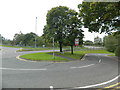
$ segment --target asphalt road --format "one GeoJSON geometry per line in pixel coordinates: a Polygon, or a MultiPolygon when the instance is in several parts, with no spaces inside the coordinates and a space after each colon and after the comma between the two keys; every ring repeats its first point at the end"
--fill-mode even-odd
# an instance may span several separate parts
{"type": "MultiPolygon", "coordinates": [[[[101,88],[118,82],[118,79],[120,76],[118,72],[119,67],[120,68],[118,64],[119,62],[114,58],[107,57],[106,54],[87,54],[81,62],[80,60],[74,61],[58,63],[50,62],[43,61],[39,62],[25,61],[19,60],[16,58],[18,55],[22,55],[28,53],[34,53],[32,52],[16,52],[17,48],[13,48],[3,47],[2,50],[2,68],[0,68],[1,71],[2,69],[2,88],[51,88],[49,87],[58,88],[74,89],[85,88],[101,88]]],[[[39,52],[41,51],[36,51],[39,52]]]]}

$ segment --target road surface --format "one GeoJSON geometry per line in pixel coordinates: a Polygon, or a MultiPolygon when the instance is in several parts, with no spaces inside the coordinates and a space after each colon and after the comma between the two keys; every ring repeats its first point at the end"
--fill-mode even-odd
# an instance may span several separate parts
{"type": "Polygon", "coordinates": [[[101,88],[118,83],[118,79],[120,76],[118,72],[119,66],[119,62],[114,58],[112,58],[105,55],[107,54],[88,54],[81,60],[83,61],[77,60],[78,61],[63,62],[59,63],[49,62],[44,61],[38,62],[26,61],[20,60],[16,58],[17,56],[29,53],[39,52],[41,51],[25,52],[16,52],[17,48],[13,48],[3,47],[2,50],[2,68],[0,68],[1,71],[2,69],[2,88],[51,88],[49,87],[58,88],[72,89],[87,88],[101,88]]]}

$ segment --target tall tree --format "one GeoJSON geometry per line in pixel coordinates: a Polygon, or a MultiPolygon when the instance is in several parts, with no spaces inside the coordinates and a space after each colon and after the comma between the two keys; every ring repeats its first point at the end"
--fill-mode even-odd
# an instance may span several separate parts
{"type": "Polygon", "coordinates": [[[120,29],[119,26],[120,28],[120,20],[118,20],[118,18],[120,15],[120,2],[83,2],[83,3],[78,5],[79,10],[80,12],[79,14],[82,19],[82,21],[85,27],[89,29],[90,32],[94,32],[92,31],[101,33],[103,32],[107,32],[107,33],[111,31],[120,29]]]}
{"type": "Polygon", "coordinates": [[[52,8],[49,12],[48,10],[47,17],[47,24],[44,28],[44,36],[46,36],[50,38],[50,36],[54,38],[56,42],[57,40],[59,43],[60,48],[60,52],[62,52],[62,46],[65,41],[69,42],[66,44],[69,44],[71,47],[71,52],[73,55],[73,49],[74,41],[77,36],[81,36],[79,37],[81,42],[82,42],[83,34],[82,35],[81,25],[80,20],[78,20],[78,13],[74,10],[70,9],[67,7],[63,6],[59,6],[59,7],[52,8]]]}
{"type": "Polygon", "coordinates": [[[14,36],[14,37],[13,41],[15,45],[22,45],[29,46],[33,46],[35,42],[35,36],[37,38],[38,37],[35,33],[31,32],[30,33],[24,34],[21,32],[20,33],[16,33],[14,36]]]}
{"type": "Polygon", "coordinates": [[[47,16],[47,30],[46,28],[47,31],[45,32],[48,32],[50,36],[54,38],[54,40],[59,42],[60,52],[62,52],[62,48],[63,40],[65,37],[65,29],[67,17],[67,13],[69,10],[69,8],[64,6],[60,6],[58,7],[52,8],[52,9],[48,11],[47,16]]]}
{"type": "Polygon", "coordinates": [[[75,43],[75,38],[79,38],[79,41],[81,45],[83,41],[84,40],[82,40],[84,35],[82,34],[83,30],[81,28],[82,26],[80,25],[82,25],[79,19],[78,18],[78,13],[74,10],[69,10],[68,15],[67,14],[68,18],[66,28],[66,32],[65,30],[66,34],[66,38],[65,36],[66,41],[71,47],[71,54],[73,54],[73,46],[75,45],[74,41],[75,43]]]}
{"type": "Polygon", "coordinates": [[[24,35],[20,30],[20,32],[15,34],[13,40],[13,44],[15,45],[19,45],[17,44],[21,45],[20,44],[22,45],[24,40],[24,35]]]}
{"type": "Polygon", "coordinates": [[[29,45],[28,46],[34,45],[35,41],[35,38],[39,37],[35,34],[36,33],[31,32],[26,34],[25,33],[23,42],[25,46],[29,45]]]}

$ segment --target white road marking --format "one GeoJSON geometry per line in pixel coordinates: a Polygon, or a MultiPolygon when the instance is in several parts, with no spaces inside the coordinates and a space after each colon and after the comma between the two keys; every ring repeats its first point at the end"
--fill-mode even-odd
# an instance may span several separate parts
{"type": "Polygon", "coordinates": [[[50,86],[50,90],[53,90],[53,86],[50,86]]]}
{"type": "Polygon", "coordinates": [[[14,53],[17,53],[15,50],[14,53]]]}
{"type": "Polygon", "coordinates": [[[120,77],[120,75],[119,75],[114,78],[108,81],[102,83],[91,85],[79,87],[74,87],[74,89],[85,88],[89,88],[98,86],[103,85],[110,83],[114,81],[120,77]]]}
{"type": "Polygon", "coordinates": [[[23,71],[28,70],[44,70],[42,71],[47,70],[46,68],[36,69],[26,69],[16,68],[18,69],[12,68],[0,68],[0,70],[25,70],[23,71]]]}
{"type": "Polygon", "coordinates": [[[82,68],[92,66],[96,64],[89,64],[91,65],[87,65],[79,67],[70,67],[71,69],[78,68],[82,68]]]}
{"type": "Polygon", "coordinates": [[[85,54],[81,60],[81,61],[85,60],[85,58],[87,54],[85,54]]]}
{"type": "Polygon", "coordinates": [[[101,63],[101,59],[100,58],[99,63],[101,63]]]}

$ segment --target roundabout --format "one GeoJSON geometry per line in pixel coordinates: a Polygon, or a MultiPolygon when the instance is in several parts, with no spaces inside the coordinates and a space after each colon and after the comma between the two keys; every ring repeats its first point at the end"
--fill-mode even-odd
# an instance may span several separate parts
{"type": "MultiPolygon", "coordinates": [[[[118,68],[119,68],[118,64],[119,62],[113,58],[106,56],[106,54],[87,54],[84,58],[84,59],[80,61],[81,60],[66,62],[51,62],[43,61],[39,62],[26,60],[17,60],[19,59],[17,56],[30,53],[35,53],[36,51],[30,52],[14,52],[18,49],[14,48],[9,48],[3,47],[2,62],[2,68],[0,68],[2,71],[2,87],[5,88],[50,88],[51,85],[54,88],[78,89],[81,88],[102,88],[108,85],[114,84],[118,82],[118,79],[120,76],[118,72],[118,68]]],[[[41,51],[37,51],[38,52],[43,52],[41,51]]]]}

